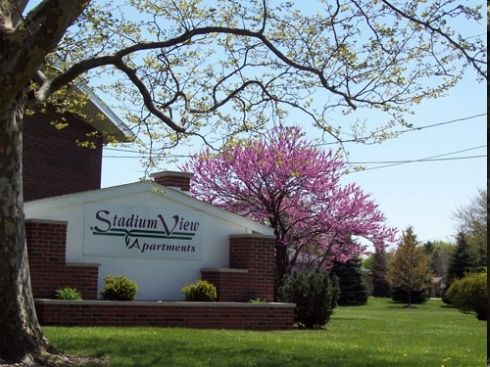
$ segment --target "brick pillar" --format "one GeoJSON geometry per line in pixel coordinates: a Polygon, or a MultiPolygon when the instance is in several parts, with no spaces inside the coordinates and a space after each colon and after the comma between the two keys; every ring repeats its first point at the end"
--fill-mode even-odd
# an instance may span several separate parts
{"type": "Polygon", "coordinates": [[[190,182],[194,174],[192,173],[176,171],[160,171],[162,172],[157,172],[150,175],[156,183],[172,188],[177,188],[182,191],[189,192],[190,190],[190,182]]]}
{"type": "Polygon", "coordinates": [[[81,292],[83,299],[97,299],[98,268],[101,264],[81,263],[66,263],[66,248],[67,222],[61,221],[34,219],[28,219],[25,224],[26,228],[26,239],[28,251],[32,290],[34,298],[54,298],[57,289],[64,286],[73,287],[81,292]]]}
{"type": "Polygon", "coordinates": [[[274,300],[274,284],[275,262],[275,236],[253,235],[234,235],[230,237],[230,268],[237,269],[247,269],[248,271],[246,284],[236,284],[236,286],[245,288],[250,297],[259,297],[264,300],[270,302],[274,300]]]}

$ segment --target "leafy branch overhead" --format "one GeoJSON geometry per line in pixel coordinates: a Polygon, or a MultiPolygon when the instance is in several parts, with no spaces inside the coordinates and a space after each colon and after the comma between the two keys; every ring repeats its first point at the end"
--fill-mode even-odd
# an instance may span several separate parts
{"type": "MultiPolygon", "coordinates": [[[[330,111],[339,108],[348,113],[360,107],[376,108],[386,112],[389,117],[367,134],[374,141],[391,137],[390,130],[396,123],[408,124],[404,117],[411,107],[425,99],[443,96],[462,76],[464,69],[471,68],[478,79],[486,79],[486,46],[480,38],[469,38],[454,31],[454,24],[459,21],[476,22],[482,18],[480,10],[447,1],[440,3],[420,1],[315,1],[300,7],[291,2],[258,0],[246,2],[218,0],[212,2],[195,0],[158,2],[133,0],[122,5],[100,2],[45,0],[25,17],[3,42],[13,45],[10,59],[22,61],[10,66],[12,75],[26,74],[19,83],[27,85],[29,80],[36,80],[33,97],[42,102],[55,92],[70,84],[96,77],[96,87],[124,102],[129,108],[127,119],[157,142],[159,138],[178,139],[190,134],[204,135],[213,141],[225,142],[226,138],[241,132],[258,130],[274,116],[281,118],[288,111],[297,109],[328,135],[339,141],[343,139],[341,128],[329,123],[330,111]],[[43,64],[42,70],[56,65],[60,72],[39,78],[31,72],[36,68],[22,70],[24,63],[43,64]],[[60,17],[49,27],[37,27],[56,9],[60,17]],[[161,133],[161,122],[172,134],[161,133]],[[66,27],[71,24],[69,30],[61,37],[66,27]],[[46,51],[54,51],[46,59],[46,51]]],[[[28,1],[9,1],[20,9],[28,1]]],[[[1,86],[12,87],[11,79],[4,79],[1,86]]]]}

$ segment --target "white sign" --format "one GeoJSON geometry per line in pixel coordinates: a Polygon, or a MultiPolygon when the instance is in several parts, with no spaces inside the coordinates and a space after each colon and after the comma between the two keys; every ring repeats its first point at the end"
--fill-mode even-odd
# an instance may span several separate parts
{"type": "Polygon", "coordinates": [[[85,205],[84,240],[84,254],[90,256],[126,257],[183,260],[202,260],[202,242],[201,229],[202,214],[198,212],[176,209],[169,209],[153,207],[138,207],[113,204],[98,203],[85,205]]]}

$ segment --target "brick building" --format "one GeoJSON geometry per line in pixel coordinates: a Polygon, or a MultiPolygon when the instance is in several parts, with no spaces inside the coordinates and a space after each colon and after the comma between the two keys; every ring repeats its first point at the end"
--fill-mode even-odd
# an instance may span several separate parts
{"type": "Polygon", "coordinates": [[[134,140],[133,134],[123,122],[91,91],[85,90],[89,97],[88,103],[76,113],[65,112],[61,113],[56,107],[50,106],[39,108],[32,114],[24,115],[23,136],[23,183],[24,201],[28,201],[85,191],[99,189],[101,184],[102,151],[103,145],[109,141],[124,142],[134,140]],[[60,123],[65,126],[60,129],[54,125],[60,123]],[[83,146],[83,143],[90,143],[90,147],[83,146]]]}

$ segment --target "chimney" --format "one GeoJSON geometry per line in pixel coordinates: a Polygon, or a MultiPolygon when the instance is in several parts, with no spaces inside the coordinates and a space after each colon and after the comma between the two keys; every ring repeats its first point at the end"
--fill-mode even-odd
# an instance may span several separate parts
{"type": "Polygon", "coordinates": [[[167,187],[186,192],[190,192],[190,181],[194,174],[186,172],[178,171],[162,171],[156,172],[149,175],[151,176],[156,183],[163,185],[167,187]]]}

